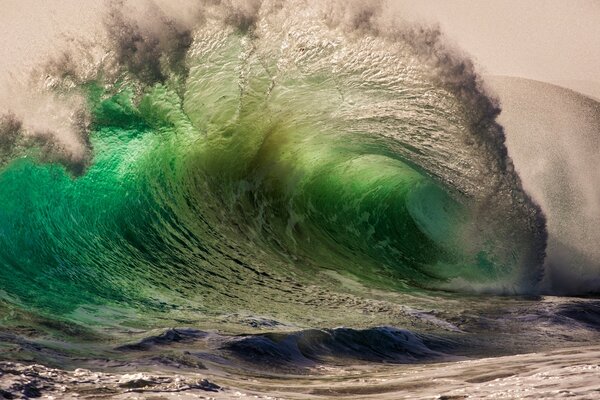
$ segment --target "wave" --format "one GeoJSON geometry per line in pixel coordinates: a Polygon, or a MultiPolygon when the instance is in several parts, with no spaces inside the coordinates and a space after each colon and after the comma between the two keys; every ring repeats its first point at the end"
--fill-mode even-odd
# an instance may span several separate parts
{"type": "Polygon", "coordinates": [[[0,145],[5,162],[0,177],[0,285],[3,301],[86,323],[105,325],[163,321],[196,322],[243,310],[291,321],[304,320],[308,309],[332,313],[338,301],[332,293],[342,291],[325,271],[335,271],[367,288],[409,292],[428,290],[509,293],[532,293],[542,276],[546,242],[545,219],[540,209],[524,191],[505,148],[502,128],[494,121],[500,108],[485,92],[472,64],[446,45],[439,30],[390,24],[383,8],[352,3],[349,7],[297,1],[265,1],[244,3],[206,2],[189,19],[169,16],[156,7],[140,21],[129,18],[117,5],[107,17],[108,38],[96,46],[106,50],[99,59],[67,54],[46,65],[44,82],[59,98],[84,98],[71,117],[83,150],[75,153],[49,133],[41,143],[16,114],[4,118],[0,145]]]}
{"type": "Polygon", "coordinates": [[[456,360],[457,356],[452,356],[445,353],[458,345],[451,340],[439,338],[434,336],[417,334],[410,331],[391,327],[375,327],[367,329],[337,328],[333,329],[311,329],[288,332],[274,332],[250,335],[226,336],[193,329],[169,329],[157,335],[146,337],[139,341],[116,347],[119,352],[138,352],[154,360],[157,352],[172,348],[179,350],[196,346],[204,348],[211,348],[220,356],[216,358],[212,352],[204,352],[188,353],[186,359],[162,357],[158,361],[168,364],[191,362],[193,367],[201,366],[210,361],[229,364],[231,357],[245,363],[247,368],[264,370],[269,369],[280,370],[284,368],[290,370],[302,370],[316,367],[320,364],[341,364],[359,361],[368,362],[409,363],[438,360],[456,360]],[[199,341],[204,344],[198,346],[199,341]]]}
{"type": "Polygon", "coordinates": [[[504,111],[500,120],[507,130],[507,141],[517,168],[527,189],[542,207],[547,218],[548,241],[545,265],[545,278],[540,287],[545,293],[578,295],[599,292],[598,274],[600,262],[600,253],[596,244],[600,238],[600,208],[598,186],[600,176],[593,166],[598,164],[600,145],[598,134],[600,103],[576,92],[546,83],[519,78],[491,77],[485,80],[501,95],[504,111]],[[532,147],[538,150],[531,152],[532,147]]]}
{"type": "Polygon", "coordinates": [[[433,338],[421,337],[409,331],[386,327],[378,327],[364,330],[341,328],[327,330],[310,330],[287,334],[281,333],[258,335],[240,338],[227,343],[222,347],[242,360],[259,365],[264,369],[269,367],[279,369],[283,367],[291,368],[308,367],[326,363],[346,363],[359,361],[366,362],[410,363],[445,359],[449,361],[452,357],[442,352],[431,349],[430,347],[451,347],[453,343],[433,338]]]}

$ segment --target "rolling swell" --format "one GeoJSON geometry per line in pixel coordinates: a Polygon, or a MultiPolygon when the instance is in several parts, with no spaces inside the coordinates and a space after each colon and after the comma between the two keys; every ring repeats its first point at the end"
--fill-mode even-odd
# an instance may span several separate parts
{"type": "MultiPolygon", "coordinates": [[[[0,264],[0,279],[6,301],[79,320],[104,324],[121,323],[133,308],[145,311],[144,318],[193,322],[243,309],[300,321],[308,308],[316,311],[328,304],[306,288],[320,286],[332,291],[319,272],[333,269],[369,287],[399,290],[435,289],[518,293],[531,291],[540,278],[545,246],[545,224],[540,210],[523,191],[504,147],[502,129],[493,121],[499,109],[485,94],[471,64],[444,47],[439,31],[390,27],[379,8],[342,8],[264,1],[237,8],[223,3],[205,5],[202,15],[190,26],[159,15],[156,26],[145,26],[125,18],[116,8],[108,18],[111,63],[104,62],[94,75],[62,74],[54,90],[77,93],[86,97],[88,159],[73,168],[69,158],[52,157],[69,149],[31,144],[15,133],[6,148],[11,157],[0,175],[0,264]]],[[[16,133],[18,123],[6,125],[16,133]]]]}

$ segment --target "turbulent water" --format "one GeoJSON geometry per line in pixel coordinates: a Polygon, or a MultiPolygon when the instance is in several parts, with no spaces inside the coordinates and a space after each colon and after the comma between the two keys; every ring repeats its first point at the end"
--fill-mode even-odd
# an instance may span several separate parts
{"type": "MultiPolygon", "coordinates": [[[[156,9],[143,24],[114,7],[106,20],[108,36],[94,51],[67,54],[47,64],[41,79],[54,101],[69,106],[69,141],[56,128],[32,129],[25,115],[6,113],[0,125],[0,302],[7,358],[64,361],[76,355],[136,353],[174,342],[201,342],[208,355],[199,359],[223,364],[232,356],[243,364],[267,360],[285,369],[312,367],[326,359],[407,362],[489,350],[489,337],[521,333],[530,320],[537,327],[553,322],[573,333],[568,321],[577,320],[576,333],[587,337],[589,320],[581,317],[579,305],[516,297],[498,298],[484,294],[536,295],[543,272],[546,244],[545,216],[524,190],[508,156],[502,128],[494,121],[500,108],[486,93],[471,63],[446,46],[438,30],[388,24],[378,7],[321,5],[316,2],[264,1],[235,6],[222,2],[204,2],[193,19],[171,18],[156,9]],[[175,330],[118,347],[113,344],[148,336],[147,329],[190,325],[198,330],[175,330]],[[275,333],[229,338],[220,335],[265,332],[275,333]],[[519,315],[513,322],[504,318],[505,312],[519,315]]],[[[535,341],[518,336],[500,340],[494,351],[534,348],[535,341]]],[[[553,332],[539,331],[540,344],[554,340],[553,332]]]]}

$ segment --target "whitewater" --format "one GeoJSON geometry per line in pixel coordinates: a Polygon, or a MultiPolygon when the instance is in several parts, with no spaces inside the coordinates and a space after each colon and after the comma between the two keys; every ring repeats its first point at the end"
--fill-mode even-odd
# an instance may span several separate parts
{"type": "MultiPolygon", "coordinates": [[[[495,92],[510,105],[528,100],[534,116],[546,105],[527,99],[534,83],[505,78],[483,79],[468,58],[446,42],[440,30],[400,21],[380,3],[263,0],[243,2],[209,1],[183,3],[179,10],[157,4],[111,3],[103,19],[104,34],[87,41],[78,41],[31,72],[26,86],[14,88],[0,121],[0,395],[137,398],[213,397],[304,398],[400,398],[448,398],[592,396],[600,385],[580,383],[597,377],[593,345],[598,338],[597,253],[584,239],[596,233],[592,199],[579,214],[565,214],[564,204],[575,201],[557,188],[553,172],[532,174],[526,140],[508,136],[498,119],[501,108],[495,92]],[[565,225],[563,215],[576,215],[584,230],[565,225]]],[[[600,107],[593,99],[537,82],[545,92],[595,117],[584,126],[594,126],[600,107]]],[[[532,117],[525,129],[518,124],[529,116],[509,113],[504,124],[518,132],[549,129],[532,117]]],[[[550,162],[556,158],[548,149],[536,157],[550,162]]],[[[591,193],[590,185],[579,184],[581,193],[591,193]]],[[[588,147],[597,131],[589,127],[588,147]]],[[[574,156],[564,163],[577,170],[574,156]]]]}

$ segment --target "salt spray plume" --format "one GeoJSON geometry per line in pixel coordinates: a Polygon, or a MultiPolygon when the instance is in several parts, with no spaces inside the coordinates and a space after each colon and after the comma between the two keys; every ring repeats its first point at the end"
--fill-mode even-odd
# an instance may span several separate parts
{"type": "Polygon", "coordinates": [[[3,114],[0,118],[0,163],[5,164],[14,158],[31,155],[33,150],[38,149],[32,153],[43,162],[55,162],[64,164],[73,175],[82,174],[88,161],[90,154],[87,132],[88,116],[81,98],[75,96],[63,99],[58,99],[49,94],[31,91],[27,95],[27,89],[21,89],[15,96],[11,96],[10,104],[2,107],[3,114]]]}

